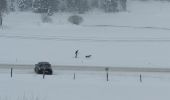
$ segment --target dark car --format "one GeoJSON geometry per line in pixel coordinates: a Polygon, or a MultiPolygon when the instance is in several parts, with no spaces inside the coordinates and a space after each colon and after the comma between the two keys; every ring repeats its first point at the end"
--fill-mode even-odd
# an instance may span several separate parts
{"type": "Polygon", "coordinates": [[[52,65],[48,62],[40,62],[37,64],[35,64],[35,68],[34,69],[37,74],[45,74],[52,75],[53,73],[51,66],[52,65]]]}

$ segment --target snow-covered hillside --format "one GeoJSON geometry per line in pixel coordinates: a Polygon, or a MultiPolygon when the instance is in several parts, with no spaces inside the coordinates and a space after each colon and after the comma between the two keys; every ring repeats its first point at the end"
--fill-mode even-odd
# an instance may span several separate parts
{"type": "Polygon", "coordinates": [[[34,64],[40,61],[48,61],[53,64],[66,65],[90,65],[109,66],[138,67],[166,67],[170,66],[170,61],[169,63],[170,55],[170,46],[170,26],[169,22],[170,14],[168,13],[170,9],[170,2],[150,1],[145,2],[139,1],[135,1],[129,0],[127,6],[128,11],[126,12],[114,13],[112,14],[95,11],[80,15],[84,20],[82,24],[78,26],[70,24],[67,20],[71,14],[67,13],[58,13],[51,17],[53,22],[49,23],[42,23],[41,19],[41,15],[29,12],[18,12],[10,13],[4,17],[4,26],[0,30],[0,63],[7,63],[30,64],[34,64]],[[77,59],[74,58],[74,54],[77,49],[79,50],[79,54],[77,59]],[[85,58],[86,55],[92,55],[92,58],[85,58]]]}

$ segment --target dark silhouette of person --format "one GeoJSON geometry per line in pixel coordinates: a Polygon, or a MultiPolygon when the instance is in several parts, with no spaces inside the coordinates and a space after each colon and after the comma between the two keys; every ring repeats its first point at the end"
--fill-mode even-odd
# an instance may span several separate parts
{"type": "Polygon", "coordinates": [[[75,53],[75,58],[77,58],[79,50],[76,50],[75,53]]]}
{"type": "Polygon", "coordinates": [[[142,75],[140,73],[140,82],[142,82],[142,75]]]}

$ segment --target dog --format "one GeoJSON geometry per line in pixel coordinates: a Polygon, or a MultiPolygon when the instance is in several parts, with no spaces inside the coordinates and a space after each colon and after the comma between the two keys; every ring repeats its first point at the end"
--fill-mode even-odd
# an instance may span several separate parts
{"type": "Polygon", "coordinates": [[[89,58],[93,55],[87,55],[84,57],[89,58]]]}

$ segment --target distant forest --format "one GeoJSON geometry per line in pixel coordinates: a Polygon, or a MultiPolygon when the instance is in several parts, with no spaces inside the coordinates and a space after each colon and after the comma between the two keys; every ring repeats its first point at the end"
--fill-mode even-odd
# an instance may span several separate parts
{"type": "MultiPolygon", "coordinates": [[[[6,8],[11,11],[17,11],[15,10],[24,11],[32,11],[38,13],[47,13],[64,12],[83,13],[87,12],[91,10],[96,9],[100,10],[104,12],[113,12],[126,11],[126,4],[127,0],[6,0],[7,4],[7,6],[6,8]]],[[[1,1],[6,1],[4,0],[0,0],[1,1]]]]}

